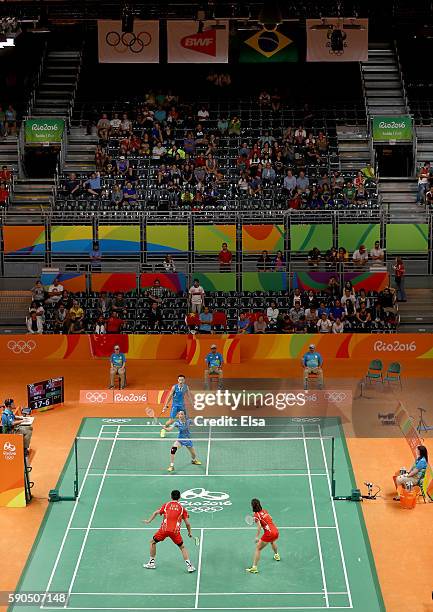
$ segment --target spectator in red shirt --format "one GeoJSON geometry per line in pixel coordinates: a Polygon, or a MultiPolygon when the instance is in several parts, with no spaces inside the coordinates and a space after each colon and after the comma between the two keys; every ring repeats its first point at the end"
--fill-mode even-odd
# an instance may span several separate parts
{"type": "Polygon", "coordinates": [[[2,205],[6,204],[9,194],[9,192],[5,183],[4,182],[0,182],[0,205],[2,205]]]}
{"type": "Polygon", "coordinates": [[[121,318],[120,320],[118,313],[116,311],[112,311],[111,315],[108,319],[106,323],[106,332],[109,333],[120,333],[124,322],[121,318]]]}
{"type": "Polygon", "coordinates": [[[6,182],[6,183],[10,182],[12,177],[12,172],[6,168],[8,167],[7,166],[3,166],[1,171],[0,172],[0,181],[2,182],[6,182]]]}
{"type": "Polygon", "coordinates": [[[231,270],[232,258],[232,254],[230,250],[228,250],[228,245],[224,242],[222,245],[222,249],[218,255],[218,259],[220,268],[220,272],[230,272],[231,270]]]}

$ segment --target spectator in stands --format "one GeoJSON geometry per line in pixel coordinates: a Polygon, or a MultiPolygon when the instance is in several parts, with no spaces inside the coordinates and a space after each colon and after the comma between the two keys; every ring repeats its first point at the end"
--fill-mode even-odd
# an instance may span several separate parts
{"type": "Polygon", "coordinates": [[[111,125],[109,120],[107,114],[103,113],[96,126],[98,138],[103,141],[107,141],[109,136],[110,132],[111,125]]]}
{"type": "Polygon", "coordinates": [[[374,247],[371,249],[370,254],[370,258],[373,265],[383,265],[384,259],[384,251],[380,246],[380,241],[375,241],[374,247]]]}
{"type": "Polygon", "coordinates": [[[202,333],[208,334],[212,332],[212,323],[213,315],[208,306],[205,306],[202,312],[200,312],[199,317],[200,324],[199,325],[199,332],[202,333]]]}
{"type": "Polygon", "coordinates": [[[45,290],[40,280],[37,280],[31,290],[32,294],[32,300],[38,303],[38,304],[42,304],[45,300],[45,290]]]}
{"type": "Polygon", "coordinates": [[[167,254],[164,259],[163,262],[163,267],[165,272],[170,273],[175,273],[176,271],[175,263],[171,254],[167,254]]]}
{"type": "Polygon", "coordinates": [[[248,188],[250,196],[257,196],[261,194],[262,188],[262,181],[259,175],[255,174],[256,175],[251,175],[248,184],[248,188]]]}
{"type": "Polygon", "coordinates": [[[369,331],[371,322],[371,315],[367,307],[365,302],[361,302],[360,306],[356,312],[356,318],[360,325],[361,331],[369,331]]]}
{"type": "Polygon", "coordinates": [[[339,317],[332,323],[332,333],[336,334],[339,333],[343,333],[344,331],[344,324],[339,317]]]}
{"type": "Polygon", "coordinates": [[[128,117],[127,113],[123,113],[120,129],[122,134],[126,136],[128,136],[132,131],[132,123],[128,117]]]}
{"type": "Polygon", "coordinates": [[[317,329],[318,315],[316,307],[312,304],[304,310],[305,314],[304,315],[308,333],[316,333],[317,329]]]}
{"type": "Polygon", "coordinates": [[[84,331],[83,319],[74,315],[69,312],[69,326],[68,333],[71,334],[77,334],[84,333],[85,329],[84,331]]]}
{"type": "Polygon", "coordinates": [[[265,90],[262,90],[260,94],[259,93],[258,102],[260,107],[265,108],[269,108],[271,103],[271,97],[269,93],[265,90]]]}
{"type": "Polygon", "coordinates": [[[361,244],[358,249],[355,250],[353,254],[352,258],[354,265],[361,266],[363,266],[367,264],[369,259],[367,250],[366,249],[365,245],[361,244]]]}
{"type": "Polygon", "coordinates": [[[356,302],[355,300],[356,308],[359,309],[363,303],[364,304],[365,304],[367,309],[369,310],[371,305],[370,303],[370,299],[368,297],[364,288],[360,288],[358,296],[356,296],[356,302]]]}
{"type": "Polygon", "coordinates": [[[386,312],[394,309],[394,304],[396,297],[395,290],[390,287],[386,287],[379,295],[379,302],[386,312]]]}
{"type": "Polygon", "coordinates": [[[105,335],[106,333],[106,323],[103,315],[99,315],[99,316],[95,322],[94,326],[93,333],[99,335],[105,335]]]}
{"type": "Polygon", "coordinates": [[[27,328],[29,333],[34,334],[42,334],[44,330],[42,318],[37,315],[36,311],[31,311],[26,321],[27,328]]]}
{"type": "Polygon", "coordinates": [[[198,111],[197,114],[198,121],[201,123],[208,121],[210,116],[209,112],[205,106],[203,104],[198,111]]]}
{"type": "Polygon", "coordinates": [[[11,182],[12,178],[12,171],[8,169],[6,165],[5,165],[1,167],[3,168],[0,172],[0,182],[3,182],[7,184],[11,182]]]}
{"type": "Polygon", "coordinates": [[[283,252],[280,250],[278,250],[275,257],[274,262],[274,271],[276,272],[280,272],[285,271],[286,267],[286,264],[283,252]]]}
{"type": "Polygon", "coordinates": [[[338,319],[342,321],[344,319],[344,315],[345,313],[344,308],[341,303],[340,299],[336,299],[333,305],[330,309],[330,316],[331,320],[335,321],[338,319]]]}
{"type": "Polygon", "coordinates": [[[108,335],[112,333],[116,334],[121,333],[124,322],[121,318],[119,318],[118,312],[115,310],[111,312],[111,316],[107,319],[106,324],[106,331],[108,335]]]}
{"type": "Polygon", "coordinates": [[[256,320],[254,322],[254,333],[265,333],[267,329],[267,324],[263,315],[264,314],[260,314],[256,320]]]}
{"type": "Polygon", "coordinates": [[[107,296],[107,292],[106,291],[102,291],[101,293],[100,291],[98,298],[97,297],[96,307],[99,313],[105,318],[105,317],[110,311],[110,301],[107,296]]]}
{"type": "Polygon", "coordinates": [[[312,306],[317,307],[317,299],[314,291],[310,289],[309,291],[302,296],[302,300],[301,302],[304,308],[304,309],[309,308],[312,306]]]}
{"type": "Polygon", "coordinates": [[[102,254],[97,241],[94,241],[93,244],[92,250],[90,251],[89,256],[91,264],[91,270],[94,271],[100,271],[101,269],[102,254]]]}
{"type": "Polygon", "coordinates": [[[228,130],[228,134],[231,135],[236,136],[240,136],[241,126],[241,122],[238,116],[234,116],[230,121],[228,130]]]}
{"type": "Polygon", "coordinates": [[[305,138],[306,140],[307,135],[306,131],[302,125],[300,125],[296,130],[294,134],[294,138],[296,143],[300,145],[304,144],[305,138]]]}
{"type": "Polygon", "coordinates": [[[29,315],[33,312],[35,312],[37,316],[41,318],[43,323],[45,322],[45,310],[42,305],[42,304],[37,302],[33,300],[30,305],[29,308],[29,315]]]}
{"type": "Polygon", "coordinates": [[[221,250],[218,256],[219,268],[220,272],[231,272],[232,259],[233,259],[231,251],[229,250],[226,242],[223,242],[221,250]]]}
{"type": "Polygon", "coordinates": [[[344,264],[348,262],[349,260],[349,254],[345,248],[343,247],[339,247],[338,250],[338,254],[337,259],[339,263],[343,263],[344,264]]]}
{"type": "Polygon", "coordinates": [[[295,176],[293,176],[293,172],[290,168],[288,171],[287,169],[287,174],[284,179],[283,183],[283,187],[285,191],[286,191],[288,195],[291,195],[293,191],[297,188],[297,180],[295,176]]]}
{"type": "Polygon", "coordinates": [[[276,87],[271,95],[271,105],[273,112],[277,112],[280,110],[281,106],[281,97],[276,87]]]}
{"type": "Polygon", "coordinates": [[[296,180],[296,187],[302,191],[303,192],[307,192],[309,188],[309,181],[308,177],[305,176],[305,171],[301,170],[296,180]]]}
{"type": "Polygon", "coordinates": [[[302,303],[302,297],[300,289],[297,286],[293,291],[290,297],[289,301],[291,306],[295,306],[297,302],[300,306],[302,303]]]}
{"type": "Polygon", "coordinates": [[[425,162],[418,175],[418,188],[416,202],[419,204],[423,204],[425,200],[425,195],[427,191],[429,184],[429,180],[431,171],[430,166],[430,162],[425,162]]]}
{"type": "Polygon", "coordinates": [[[57,304],[60,300],[62,296],[62,293],[64,289],[63,285],[61,285],[59,281],[56,277],[51,284],[48,289],[48,297],[46,302],[52,304],[57,304]]]}
{"type": "Polygon", "coordinates": [[[277,325],[279,314],[279,310],[275,301],[272,301],[268,307],[266,311],[266,316],[268,320],[270,328],[274,328],[275,329],[277,325]]]}
{"type": "Polygon", "coordinates": [[[88,180],[84,184],[85,191],[89,194],[98,197],[101,193],[101,178],[99,172],[94,172],[90,174],[88,180]]]}
{"type": "Polygon", "coordinates": [[[6,133],[6,120],[5,111],[4,111],[2,106],[0,106],[0,137],[4,137],[6,133]]]}
{"type": "Polygon", "coordinates": [[[205,168],[207,175],[211,177],[216,174],[218,169],[218,165],[216,159],[211,155],[213,154],[209,153],[206,158],[205,164],[205,168]]]}
{"type": "Polygon", "coordinates": [[[309,251],[307,258],[308,265],[312,267],[318,267],[320,263],[321,258],[321,254],[320,250],[316,247],[312,247],[314,248],[309,251]]]}
{"type": "Polygon", "coordinates": [[[7,135],[15,135],[17,128],[17,114],[15,110],[10,104],[5,112],[6,128],[7,135]]]}
{"type": "Polygon", "coordinates": [[[300,317],[305,317],[305,311],[300,302],[296,301],[294,304],[294,306],[290,309],[289,314],[291,320],[293,324],[299,321],[300,317]]]}
{"type": "Polygon", "coordinates": [[[237,184],[237,186],[241,193],[245,195],[248,192],[249,188],[248,174],[245,172],[241,172],[241,174],[237,184]]]}
{"type": "Polygon", "coordinates": [[[68,333],[69,325],[69,313],[62,301],[58,306],[55,312],[54,321],[54,332],[57,333],[64,334],[68,333]]]}
{"type": "Polygon", "coordinates": [[[361,169],[362,174],[363,174],[366,179],[374,179],[375,177],[375,173],[373,168],[371,165],[371,163],[367,163],[365,167],[361,169]]]}
{"type": "Polygon", "coordinates": [[[267,250],[263,250],[260,256],[258,257],[256,265],[258,271],[263,272],[270,271],[272,267],[271,263],[271,259],[267,250]]]}
{"type": "Polygon", "coordinates": [[[264,170],[263,168],[262,176],[262,180],[264,185],[272,185],[275,183],[276,177],[276,173],[270,162],[266,162],[264,170]]]}
{"type": "Polygon", "coordinates": [[[118,113],[114,113],[113,117],[110,121],[110,136],[114,136],[115,137],[119,135],[120,134],[121,122],[118,113]]]}
{"type": "Polygon", "coordinates": [[[198,279],[197,278],[193,280],[193,284],[189,290],[189,300],[190,312],[200,314],[205,304],[205,292],[198,279]]]}
{"type": "Polygon", "coordinates": [[[161,311],[157,302],[152,302],[152,303],[148,312],[148,317],[149,328],[154,330],[159,329],[162,324],[162,316],[161,311]]]}
{"type": "Polygon", "coordinates": [[[72,297],[69,293],[68,290],[63,289],[60,299],[56,305],[60,305],[62,302],[68,310],[71,308],[73,301],[72,297]]]}
{"type": "Polygon", "coordinates": [[[433,203],[433,186],[432,184],[427,192],[426,191],[425,198],[426,204],[430,207],[432,207],[433,203]]]}
{"type": "Polygon", "coordinates": [[[123,197],[122,203],[132,204],[135,204],[137,200],[137,193],[136,189],[132,184],[132,183],[128,181],[125,185],[122,191],[123,197]]]}
{"type": "Polygon", "coordinates": [[[394,273],[394,280],[396,285],[397,291],[397,300],[401,302],[407,302],[405,290],[405,267],[403,261],[401,257],[396,257],[395,262],[393,267],[394,273]]]}
{"type": "Polygon", "coordinates": [[[341,305],[344,307],[349,300],[354,306],[356,302],[355,294],[345,287],[343,295],[341,299],[341,305]]]}
{"type": "Polygon", "coordinates": [[[343,194],[345,206],[353,204],[354,201],[357,193],[355,186],[353,185],[352,181],[349,180],[346,185],[343,189],[343,194]]]}
{"type": "Polygon", "coordinates": [[[217,123],[217,128],[220,135],[223,136],[227,133],[229,124],[227,119],[224,117],[219,117],[217,123]]]}
{"type": "Polygon", "coordinates": [[[79,195],[81,186],[81,182],[77,179],[77,177],[75,173],[71,173],[65,183],[65,189],[67,196],[69,196],[73,198],[77,197],[79,195]]]}
{"type": "Polygon", "coordinates": [[[250,333],[251,331],[251,321],[250,316],[243,312],[241,312],[238,319],[237,326],[237,333],[239,334],[243,334],[250,333]]]}
{"type": "Polygon", "coordinates": [[[114,297],[110,304],[110,311],[118,313],[119,317],[122,316],[126,317],[127,313],[127,303],[125,298],[122,292],[117,292],[114,297]]]}

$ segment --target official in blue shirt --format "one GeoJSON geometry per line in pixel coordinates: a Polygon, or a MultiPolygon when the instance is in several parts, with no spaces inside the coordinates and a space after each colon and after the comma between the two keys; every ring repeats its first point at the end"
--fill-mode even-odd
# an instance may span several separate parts
{"type": "Polygon", "coordinates": [[[222,367],[224,362],[223,357],[221,353],[217,352],[217,347],[214,343],[211,346],[211,351],[206,355],[205,360],[206,365],[205,374],[205,383],[208,388],[209,382],[210,375],[214,375],[218,376],[218,388],[222,388],[223,372],[222,367]]]}
{"type": "Polygon", "coordinates": [[[24,420],[22,416],[17,415],[14,401],[11,397],[10,399],[5,399],[3,411],[1,417],[2,433],[14,433],[23,435],[24,441],[24,447],[27,454],[28,451],[33,431],[33,427],[30,425],[23,425],[22,422],[24,420]]]}
{"type": "Polygon", "coordinates": [[[319,388],[322,389],[323,387],[323,369],[322,371],[323,360],[322,356],[317,352],[314,344],[309,344],[309,351],[305,353],[302,359],[302,363],[304,370],[304,390],[308,390],[308,380],[310,375],[313,374],[318,377],[319,383],[319,388]]]}
{"type": "Polygon", "coordinates": [[[109,388],[112,389],[114,388],[114,378],[117,373],[120,379],[120,387],[122,390],[125,386],[126,366],[126,357],[124,353],[120,352],[120,348],[118,345],[114,345],[114,351],[110,358],[110,384],[109,388]]]}

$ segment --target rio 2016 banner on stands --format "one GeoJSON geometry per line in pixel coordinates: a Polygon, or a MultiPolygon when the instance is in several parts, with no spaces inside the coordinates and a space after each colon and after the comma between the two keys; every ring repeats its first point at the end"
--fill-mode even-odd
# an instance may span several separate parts
{"type": "Polygon", "coordinates": [[[307,61],[332,62],[363,61],[368,61],[368,19],[336,18],[326,18],[322,19],[306,19],[307,37],[307,61]]]}
{"type": "Polygon", "coordinates": [[[307,252],[315,247],[322,251],[326,251],[333,243],[333,229],[331,224],[294,224],[290,226],[291,249],[292,252],[307,252]]]}
{"type": "Polygon", "coordinates": [[[222,291],[226,292],[231,291],[236,291],[236,274],[232,272],[225,273],[215,272],[210,272],[208,273],[195,273],[194,277],[198,278],[200,284],[204,289],[205,291],[222,291]]]}
{"type": "Polygon", "coordinates": [[[297,26],[291,26],[287,24],[282,24],[276,30],[271,30],[264,28],[258,32],[246,31],[238,31],[232,40],[231,46],[231,50],[234,60],[237,56],[240,63],[263,63],[286,62],[297,62],[299,57],[299,32],[297,26]]]}
{"type": "Polygon", "coordinates": [[[395,141],[396,142],[412,142],[413,136],[413,119],[408,115],[404,115],[400,116],[376,116],[372,117],[372,128],[373,140],[376,142],[383,142],[387,143],[395,141]]]}
{"type": "Polygon", "coordinates": [[[355,223],[351,224],[340,223],[338,226],[338,245],[344,247],[348,252],[352,252],[359,248],[360,245],[364,244],[369,252],[376,241],[380,240],[380,224],[355,223]]]}
{"type": "Polygon", "coordinates": [[[26,504],[24,484],[24,459],[23,436],[19,434],[0,434],[0,507],[24,507],[26,504]]]}
{"type": "Polygon", "coordinates": [[[33,118],[25,121],[24,129],[25,137],[25,144],[36,145],[60,144],[62,141],[65,123],[63,119],[45,118],[33,118]]]}
{"type": "Polygon", "coordinates": [[[150,21],[134,20],[133,32],[130,33],[122,32],[122,21],[98,20],[98,41],[99,63],[159,63],[159,21],[150,21]]]}
{"type": "Polygon", "coordinates": [[[194,21],[167,21],[167,55],[168,63],[228,63],[229,29],[229,22],[225,20],[217,21],[206,21],[202,22],[194,21]],[[199,31],[199,24],[203,24],[202,31],[199,31]],[[215,25],[219,29],[212,29],[215,25]]]}
{"type": "Polygon", "coordinates": [[[92,291],[100,292],[104,291],[109,292],[124,292],[135,291],[137,288],[137,278],[135,273],[101,273],[97,272],[91,274],[91,285],[92,291]]]}
{"type": "Polygon", "coordinates": [[[429,229],[428,224],[409,224],[387,224],[386,229],[386,241],[387,251],[399,254],[407,252],[427,253],[428,249],[428,241],[429,229]]]}
{"type": "Polygon", "coordinates": [[[4,226],[3,227],[4,255],[36,255],[45,253],[45,230],[44,226],[4,226]]]}

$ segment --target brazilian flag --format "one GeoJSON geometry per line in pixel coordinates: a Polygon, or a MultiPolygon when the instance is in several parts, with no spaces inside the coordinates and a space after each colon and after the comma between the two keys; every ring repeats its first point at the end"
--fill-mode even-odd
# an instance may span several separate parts
{"type": "Polygon", "coordinates": [[[297,62],[299,55],[298,45],[293,31],[281,25],[278,29],[272,30],[263,29],[255,32],[239,32],[238,37],[239,63],[297,62]]]}

